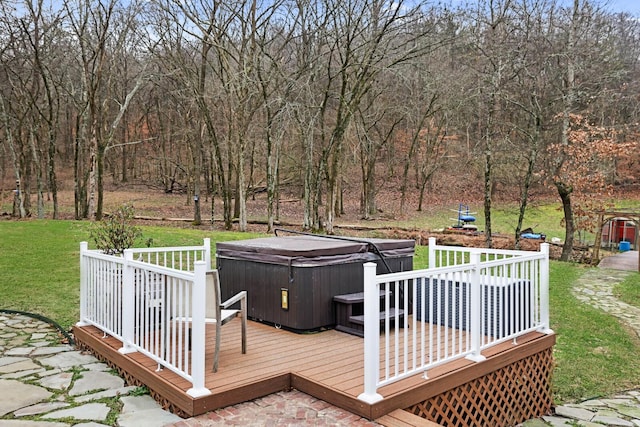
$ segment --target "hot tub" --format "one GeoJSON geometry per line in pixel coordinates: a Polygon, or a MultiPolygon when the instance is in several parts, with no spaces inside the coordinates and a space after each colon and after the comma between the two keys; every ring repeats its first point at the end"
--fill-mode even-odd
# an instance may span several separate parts
{"type": "Polygon", "coordinates": [[[252,319],[299,332],[311,331],[334,327],[335,323],[334,296],[363,291],[363,264],[367,262],[377,262],[377,274],[412,270],[415,241],[411,240],[381,239],[352,239],[335,238],[312,235],[280,236],[218,243],[216,249],[217,261],[223,298],[227,298],[242,290],[246,290],[248,295],[248,316],[252,319]]]}

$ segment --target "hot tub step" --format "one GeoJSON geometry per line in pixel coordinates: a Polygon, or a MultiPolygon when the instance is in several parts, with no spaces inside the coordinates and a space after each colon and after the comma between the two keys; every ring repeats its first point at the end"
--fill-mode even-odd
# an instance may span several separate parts
{"type": "MultiPolygon", "coordinates": [[[[393,323],[393,318],[397,318],[402,320],[404,316],[404,310],[394,308],[390,308],[388,314],[389,317],[392,318],[393,323]]],[[[348,317],[350,322],[358,325],[364,326],[364,315],[359,315],[355,316],[348,317]]],[[[384,322],[387,316],[387,312],[380,312],[379,320],[382,328],[384,326],[384,322]]]]}
{"type": "MultiPolygon", "coordinates": [[[[349,316],[349,321],[347,325],[342,324],[336,325],[335,329],[347,333],[361,337],[364,337],[364,315],[349,316]]],[[[402,320],[404,317],[404,310],[400,309],[390,308],[389,315],[392,318],[390,326],[394,326],[394,320],[396,317],[401,320],[400,326],[402,327],[402,320]]],[[[384,329],[384,323],[387,316],[387,312],[380,312],[380,329],[384,329]]]]}

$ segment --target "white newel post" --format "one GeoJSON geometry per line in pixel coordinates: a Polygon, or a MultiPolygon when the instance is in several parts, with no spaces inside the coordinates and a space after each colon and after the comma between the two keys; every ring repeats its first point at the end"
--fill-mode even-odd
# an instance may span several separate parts
{"type": "Polygon", "coordinates": [[[539,279],[540,281],[539,285],[540,293],[540,332],[548,334],[554,333],[550,327],[549,304],[549,243],[542,243],[540,246],[540,251],[544,256],[540,263],[540,275],[539,279]]]}
{"type": "Polygon", "coordinates": [[[215,269],[216,267],[211,265],[212,260],[211,255],[211,251],[210,238],[204,238],[204,261],[207,267],[207,269],[215,269]]]}
{"type": "Polygon", "coordinates": [[[205,324],[206,302],[206,272],[210,267],[210,258],[208,263],[205,261],[198,261],[194,263],[194,278],[192,302],[192,349],[191,353],[192,361],[192,387],[186,393],[193,397],[198,397],[212,394],[205,386],[205,324]]]}
{"type": "Polygon", "coordinates": [[[376,283],[376,264],[370,262],[364,264],[364,392],[359,395],[358,399],[371,404],[382,400],[382,396],[377,393],[377,384],[379,377],[380,337],[379,306],[379,292],[376,283]]]}
{"type": "Polygon", "coordinates": [[[135,297],[134,274],[134,268],[129,264],[133,259],[133,253],[131,249],[125,249],[123,256],[124,262],[122,272],[122,334],[123,346],[118,351],[123,354],[135,352],[136,351],[133,344],[135,333],[135,297]]]}
{"type": "Polygon", "coordinates": [[[86,326],[90,325],[84,321],[86,317],[88,300],[87,302],[87,271],[86,260],[84,255],[86,251],[88,251],[88,242],[81,242],[80,245],[80,316],[79,320],[75,325],[79,327],[86,326]]]}
{"type": "Polygon", "coordinates": [[[481,353],[482,316],[482,302],[480,266],[481,260],[481,256],[479,252],[470,252],[470,261],[473,266],[473,270],[470,287],[470,317],[469,322],[471,337],[471,347],[472,353],[465,358],[477,362],[487,359],[481,353]]]}
{"type": "Polygon", "coordinates": [[[436,262],[436,248],[435,250],[436,242],[436,238],[434,237],[429,237],[428,242],[428,268],[435,268],[437,267],[436,262]]]}

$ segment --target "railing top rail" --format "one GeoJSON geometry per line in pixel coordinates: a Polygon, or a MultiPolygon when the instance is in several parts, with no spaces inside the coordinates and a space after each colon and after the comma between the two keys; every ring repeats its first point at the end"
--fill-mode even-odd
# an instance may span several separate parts
{"type": "Polygon", "coordinates": [[[152,248],[131,248],[131,252],[135,254],[140,253],[161,253],[168,252],[166,253],[175,252],[182,252],[199,251],[203,251],[207,248],[203,245],[198,246],[194,246],[174,247],[152,248]]]}
{"type": "Polygon", "coordinates": [[[411,279],[419,277],[430,277],[450,273],[454,273],[473,269],[474,264],[468,263],[451,266],[416,270],[409,270],[400,272],[380,274],[375,276],[377,283],[382,283],[394,281],[411,279]]]}
{"type": "Polygon", "coordinates": [[[530,261],[544,259],[548,256],[544,253],[540,252],[530,252],[524,255],[519,255],[518,257],[504,258],[492,260],[485,260],[480,262],[479,267],[484,268],[505,265],[530,261]]]}
{"type": "Polygon", "coordinates": [[[481,253],[499,255],[522,256],[539,253],[539,251],[532,251],[516,250],[506,249],[484,248],[472,248],[460,246],[455,246],[439,245],[437,244],[433,246],[433,249],[438,250],[449,251],[453,252],[474,253],[481,253]]]}
{"type": "Polygon", "coordinates": [[[109,255],[104,253],[100,250],[86,250],[88,251],[83,251],[80,255],[84,257],[99,259],[107,261],[111,261],[117,263],[124,264],[125,258],[113,255],[109,255]]]}
{"type": "MultiPolygon", "coordinates": [[[[186,271],[164,266],[150,263],[143,261],[133,259],[128,261],[128,264],[139,269],[170,275],[182,279],[189,280],[193,280],[194,272],[190,271],[186,271]]],[[[126,259],[123,257],[112,255],[108,255],[99,250],[88,250],[82,252],[81,256],[107,261],[123,265],[126,263],[126,259]]],[[[195,263],[202,262],[204,260],[196,260],[195,263]]]]}
{"type": "MultiPolygon", "coordinates": [[[[449,266],[399,272],[376,275],[376,282],[381,283],[402,280],[412,279],[418,277],[431,277],[439,275],[464,271],[473,269],[476,265],[467,261],[466,263],[449,266]]],[[[479,268],[487,268],[543,259],[548,255],[542,252],[526,252],[526,254],[516,257],[496,259],[497,260],[481,261],[478,265],[479,268]]]]}
{"type": "MultiPolygon", "coordinates": [[[[160,265],[152,264],[142,261],[134,260],[130,260],[128,264],[133,267],[142,270],[154,272],[171,276],[180,279],[188,280],[193,281],[196,274],[192,271],[186,271],[164,266],[160,265]]],[[[201,261],[195,261],[198,262],[203,262],[201,261]]]]}

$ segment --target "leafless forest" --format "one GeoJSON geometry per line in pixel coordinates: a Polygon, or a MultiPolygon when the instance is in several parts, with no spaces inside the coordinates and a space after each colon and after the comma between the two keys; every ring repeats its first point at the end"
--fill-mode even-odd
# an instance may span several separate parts
{"type": "Polygon", "coordinates": [[[638,127],[640,111],[640,25],[635,16],[610,13],[602,3],[579,0],[561,4],[553,0],[484,0],[456,9],[425,1],[351,0],[241,0],[237,1],[127,0],[7,0],[0,2],[0,174],[3,195],[13,194],[13,215],[43,217],[46,202],[58,218],[59,188],[73,189],[76,218],[102,218],[105,188],[135,186],[151,192],[180,193],[192,200],[195,223],[217,203],[228,229],[237,218],[240,231],[247,227],[247,201],[256,193],[266,194],[266,214],[270,224],[278,218],[279,200],[294,197],[302,201],[304,228],[330,231],[347,203],[356,202],[362,219],[379,215],[378,205],[392,197],[399,211],[421,210],[430,198],[457,200],[472,197],[483,202],[488,239],[491,235],[491,203],[502,198],[519,201],[522,216],[533,193],[558,196],[564,208],[568,247],[576,226],[575,215],[603,206],[613,187],[630,188],[638,184],[638,127]]]}

